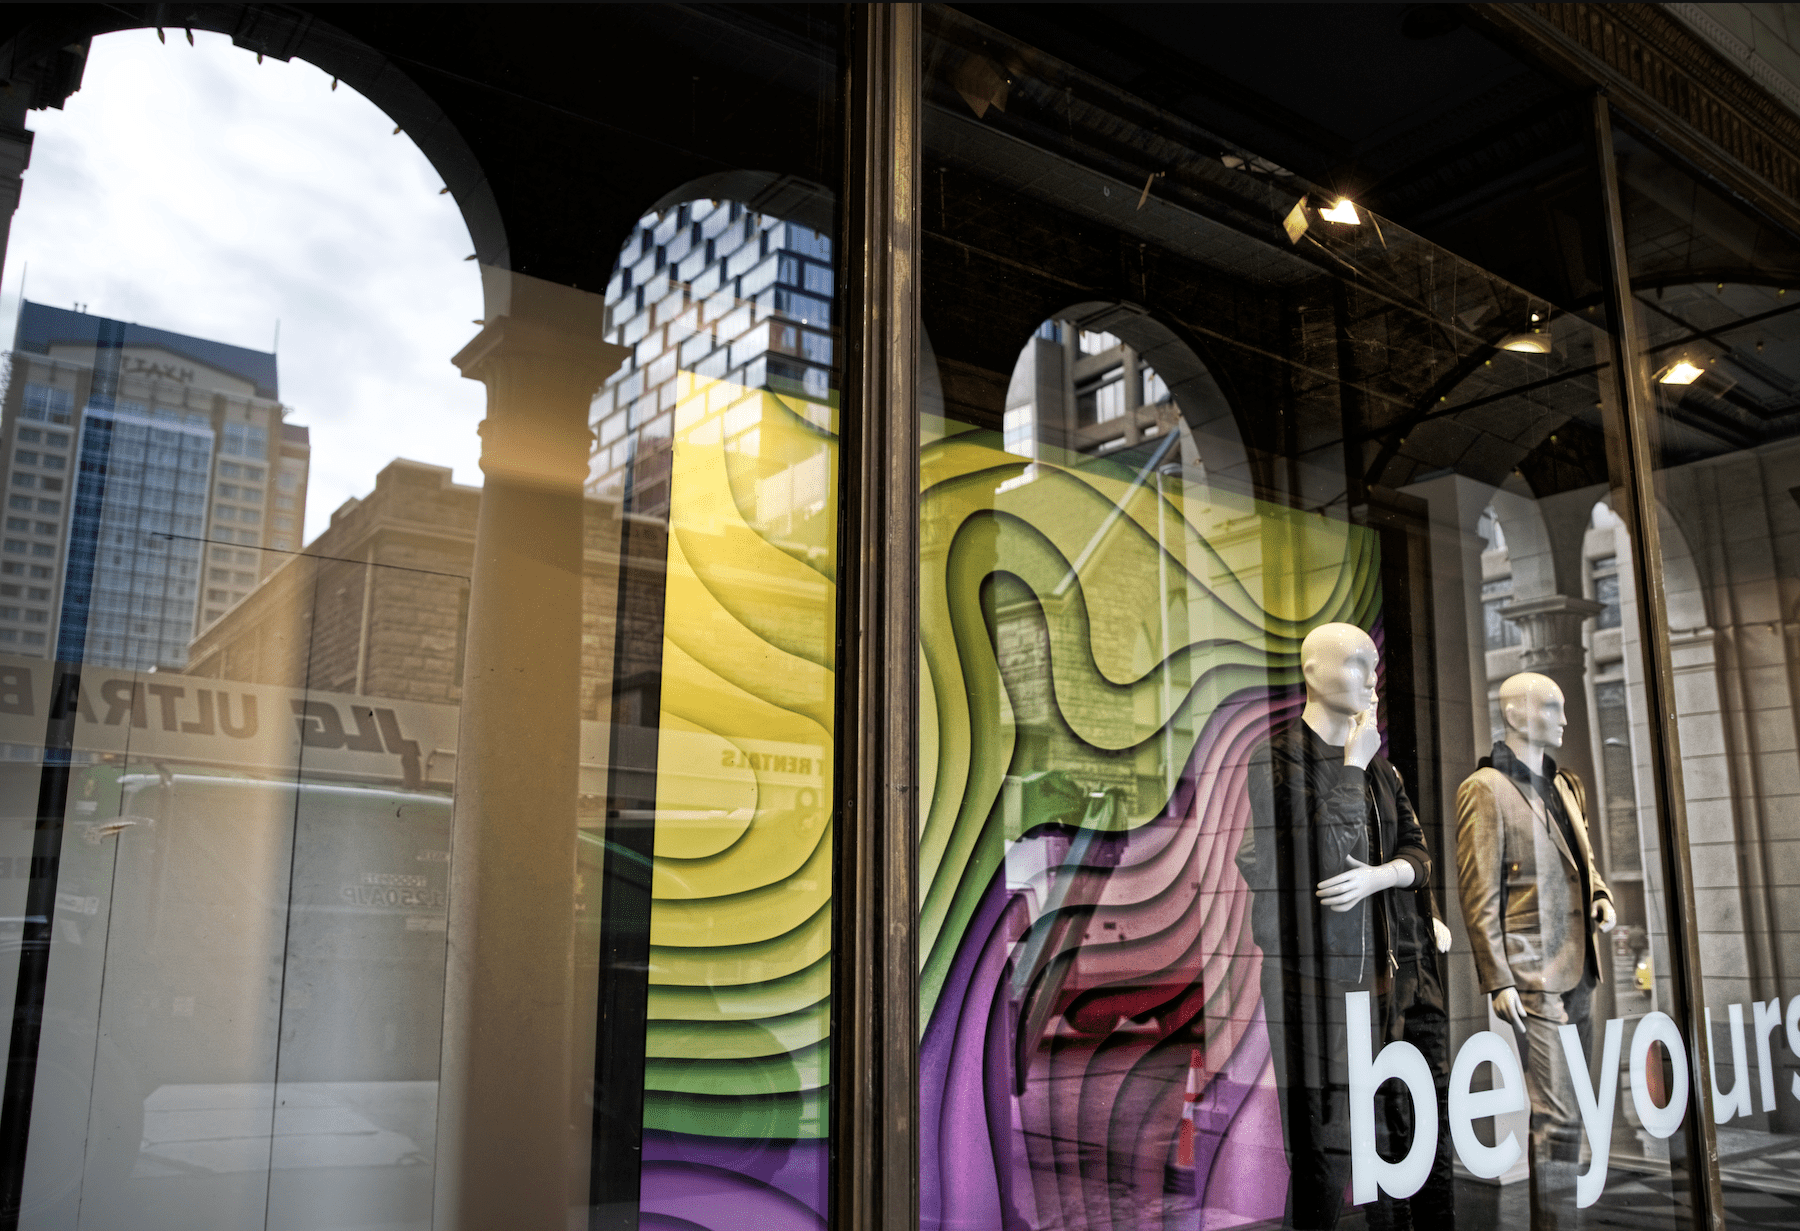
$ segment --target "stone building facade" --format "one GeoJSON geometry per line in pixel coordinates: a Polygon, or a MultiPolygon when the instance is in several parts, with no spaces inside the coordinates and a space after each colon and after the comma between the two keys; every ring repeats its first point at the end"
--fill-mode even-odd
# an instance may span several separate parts
{"type": "MultiPolygon", "coordinates": [[[[470,576],[482,489],[456,483],[446,468],[396,458],[379,472],[373,492],[341,505],[319,537],[276,569],[246,599],[192,642],[189,675],[435,704],[460,704],[470,576]]],[[[616,504],[592,497],[587,501],[582,676],[582,718],[602,719],[601,705],[611,696],[616,593],[601,577],[618,567],[616,504]]],[[[667,535],[660,519],[638,513],[626,543],[633,565],[623,601],[637,609],[639,622],[658,619],[667,535]]],[[[619,663],[622,685],[632,698],[655,681],[653,664],[627,658],[619,663]]],[[[637,725],[642,717],[627,699],[625,721],[637,725]]]]}
{"type": "Polygon", "coordinates": [[[191,675],[443,704],[459,702],[468,587],[480,490],[453,482],[450,470],[397,458],[378,473],[372,493],[341,505],[317,539],[277,568],[245,600],[196,638],[190,650],[191,675]]]}

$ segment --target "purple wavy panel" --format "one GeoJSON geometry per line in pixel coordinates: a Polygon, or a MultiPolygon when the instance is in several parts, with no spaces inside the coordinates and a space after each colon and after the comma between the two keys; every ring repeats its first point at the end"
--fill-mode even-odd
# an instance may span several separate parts
{"type": "Polygon", "coordinates": [[[1260,954],[1249,937],[1248,894],[1233,860],[1249,814],[1244,781],[1251,752],[1274,723],[1297,713],[1301,700],[1294,690],[1262,690],[1237,696],[1210,715],[1165,813],[1131,832],[1092,842],[1083,867],[1065,873],[1087,879],[1080,926],[1071,927],[1049,959],[1058,966],[1056,1011],[1039,1039],[1022,1040],[1013,962],[1031,923],[1031,898],[1000,874],[989,884],[960,945],[920,1047],[921,1225],[928,1231],[1101,1231],[1219,1228],[1281,1216],[1288,1176],[1260,1006],[1260,954]],[[1194,1106],[1194,1166],[1176,1165],[1191,1054],[1203,1055],[1201,1099],[1194,1106]]]}
{"type": "Polygon", "coordinates": [[[756,1142],[647,1130],[644,1135],[640,1227],[702,1228],[706,1231],[822,1231],[826,1227],[828,1147],[826,1141],[756,1142]]]}

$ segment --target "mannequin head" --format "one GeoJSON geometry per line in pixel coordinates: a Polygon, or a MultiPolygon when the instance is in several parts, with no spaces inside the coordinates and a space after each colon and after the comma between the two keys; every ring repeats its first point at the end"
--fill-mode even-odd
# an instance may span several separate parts
{"type": "Polygon", "coordinates": [[[1372,639],[1360,628],[1346,623],[1330,623],[1311,630],[1302,644],[1301,657],[1308,707],[1319,706],[1336,716],[1349,717],[1365,711],[1374,703],[1378,654],[1372,639]]]}
{"type": "Polygon", "coordinates": [[[1510,676],[1501,686],[1498,700],[1506,731],[1506,742],[1521,752],[1526,747],[1552,749],[1561,747],[1566,721],[1563,692],[1554,681],[1541,674],[1525,672],[1510,676]]]}

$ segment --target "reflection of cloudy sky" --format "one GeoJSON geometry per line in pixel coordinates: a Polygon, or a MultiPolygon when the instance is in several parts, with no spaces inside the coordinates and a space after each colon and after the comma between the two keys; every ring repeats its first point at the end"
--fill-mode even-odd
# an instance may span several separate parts
{"type": "Polygon", "coordinates": [[[148,29],[96,38],[81,87],[64,109],[31,112],[35,143],[0,282],[0,336],[10,343],[22,273],[31,299],[262,350],[270,349],[278,318],[281,393],[293,421],[311,428],[313,455],[306,538],[317,536],[341,501],[370,491],[375,473],[396,455],[453,467],[459,482],[479,484],[477,423],[485,400],[480,385],[461,378],[448,359],[475,334],[482,310],[477,265],[463,260],[473,249],[458,209],[419,150],[372,104],[309,65],[257,59],[222,36],[195,32],[196,47],[171,28],[166,46],[148,29]]]}

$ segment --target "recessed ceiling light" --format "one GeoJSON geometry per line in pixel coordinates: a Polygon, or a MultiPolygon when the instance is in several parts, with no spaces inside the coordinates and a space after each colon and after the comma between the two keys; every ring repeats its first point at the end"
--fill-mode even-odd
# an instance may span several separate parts
{"type": "Polygon", "coordinates": [[[1684,359],[1678,361],[1660,375],[1658,379],[1660,383],[1675,385],[1692,385],[1705,370],[1688,360],[1684,359]]]}
{"type": "Polygon", "coordinates": [[[1360,225],[1361,219],[1349,198],[1339,197],[1332,207],[1319,209],[1319,215],[1322,219],[1344,225],[1360,225]]]}

